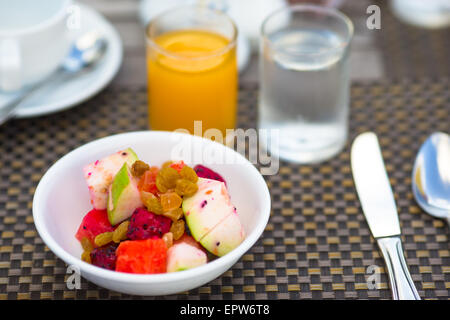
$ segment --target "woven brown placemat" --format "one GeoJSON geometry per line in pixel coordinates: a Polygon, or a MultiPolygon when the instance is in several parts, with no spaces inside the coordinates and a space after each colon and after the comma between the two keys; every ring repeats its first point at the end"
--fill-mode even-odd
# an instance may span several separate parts
{"type": "MultiPolygon", "coordinates": [[[[242,257],[235,266],[220,277],[200,288],[170,296],[152,299],[389,299],[391,295],[381,256],[364,219],[354,188],[349,163],[349,145],[335,158],[320,165],[304,166],[282,163],[278,175],[266,177],[271,193],[273,210],[265,232],[253,248],[242,257]],[[366,269],[370,264],[382,267],[381,290],[368,290],[366,269]]],[[[11,121],[0,128],[0,171],[0,299],[134,299],[153,298],[126,295],[101,288],[83,279],[80,290],[69,290],[66,286],[66,265],[45,246],[34,227],[31,209],[34,190],[45,171],[64,154],[85,143],[111,134],[147,128],[146,88],[110,88],[74,109],[45,117],[11,121]]],[[[429,217],[414,202],[410,187],[413,161],[419,146],[430,133],[437,130],[449,131],[450,117],[449,78],[435,80],[374,82],[352,84],[352,94],[350,139],[360,132],[372,130],[378,134],[390,178],[397,200],[407,262],[421,297],[429,299],[448,299],[450,295],[450,257],[448,231],[443,221],[429,217]]],[[[239,126],[245,128],[256,126],[257,87],[244,87],[240,89],[239,106],[239,126]]]]}
{"type": "MultiPolygon", "coordinates": [[[[377,44],[383,57],[384,70],[387,77],[394,77],[398,78],[402,77],[411,78],[434,77],[447,77],[450,73],[450,27],[434,29],[429,29],[408,24],[402,21],[394,15],[389,5],[389,1],[379,0],[374,2],[380,7],[381,15],[381,29],[373,31],[376,36],[377,44]]],[[[353,1],[348,1],[349,6],[353,1]]]]}

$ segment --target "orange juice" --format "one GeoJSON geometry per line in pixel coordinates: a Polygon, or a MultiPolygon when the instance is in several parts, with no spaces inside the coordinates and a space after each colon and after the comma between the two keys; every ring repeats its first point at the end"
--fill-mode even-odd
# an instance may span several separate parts
{"type": "Polygon", "coordinates": [[[148,46],[147,60],[148,74],[148,94],[150,127],[154,130],[174,130],[180,128],[187,129],[193,134],[194,120],[202,120],[202,129],[217,128],[225,135],[225,129],[235,128],[237,96],[237,84],[238,78],[235,45],[230,40],[214,32],[194,30],[183,30],[181,31],[170,31],[156,37],[153,45],[148,46]]]}

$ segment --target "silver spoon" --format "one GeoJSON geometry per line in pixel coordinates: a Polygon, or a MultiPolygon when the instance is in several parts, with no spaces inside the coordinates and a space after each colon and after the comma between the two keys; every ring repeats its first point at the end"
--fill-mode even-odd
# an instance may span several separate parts
{"type": "Polygon", "coordinates": [[[424,142],[419,151],[414,166],[412,176],[412,188],[415,199],[421,208],[431,215],[438,218],[446,219],[450,227],[450,137],[447,133],[435,132],[424,142]]]}
{"type": "Polygon", "coordinates": [[[2,124],[14,116],[14,112],[21,102],[31,95],[40,88],[44,86],[50,80],[54,83],[61,83],[84,72],[88,71],[93,68],[96,63],[103,57],[107,47],[107,41],[100,33],[93,31],[84,34],[75,41],[68,55],[57,70],[45,79],[37,83],[25,88],[12,99],[2,106],[0,106],[0,125],[2,124]]]}

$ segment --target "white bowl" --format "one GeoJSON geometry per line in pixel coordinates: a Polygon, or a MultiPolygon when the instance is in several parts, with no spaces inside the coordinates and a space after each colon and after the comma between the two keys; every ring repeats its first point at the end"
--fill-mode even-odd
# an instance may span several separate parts
{"type": "Polygon", "coordinates": [[[199,137],[185,134],[159,131],[142,131],[115,135],[97,140],[80,147],[64,156],[51,167],[42,178],[36,190],[33,201],[33,216],[38,233],[52,252],[69,265],[74,265],[78,267],[83,277],[100,286],[123,293],[141,295],[162,295],[178,293],[198,287],[218,277],[236,263],[256,242],[266,227],[270,214],[270,196],[266,183],[256,168],[242,156],[233,150],[218,143],[199,137]],[[139,157],[151,165],[160,165],[171,158],[173,152],[189,145],[196,151],[191,155],[199,157],[201,150],[210,155],[215,154],[217,158],[194,163],[187,154],[180,158],[190,165],[201,163],[220,173],[226,180],[232,202],[236,207],[246,232],[246,238],[237,248],[225,255],[197,268],[173,273],[141,275],[118,272],[103,269],[81,261],[82,248],[76,239],[75,234],[84,216],[91,208],[87,186],[83,178],[82,167],[87,164],[117,151],[129,147],[135,150],[139,157]],[[219,156],[226,156],[227,162],[217,161],[219,156]]]}

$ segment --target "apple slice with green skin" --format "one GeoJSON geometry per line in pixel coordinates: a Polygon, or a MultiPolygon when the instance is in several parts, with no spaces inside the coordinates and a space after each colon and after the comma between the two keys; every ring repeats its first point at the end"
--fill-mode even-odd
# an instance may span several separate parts
{"type": "Polygon", "coordinates": [[[199,178],[198,183],[198,192],[191,197],[185,198],[182,205],[188,227],[193,237],[205,248],[210,252],[218,256],[222,256],[235,248],[242,242],[245,237],[245,232],[235,208],[232,204],[227,190],[225,184],[219,181],[203,178],[199,178]]]}
{"type": "Polygon", "coordinates": [[[88,186],[92,205],[95,209],[100,210],[106,209],[108,196],[108,188],[113,181],[114,177],[123,165],[125,163],[131,166],[138,158],[135,152],[130,148],[122,150],[87,165],[83,168],[84,176],[88,186]]]}
{"type": "Polygon", "coordinates": [[[184,198],[183,201],[182,206],[186,222],[192,235],[198,242],[217,225],[229,215],[233,209],[229,196],[224,183],[219,181],[203,178],[199,178],[197,183],[198,187],[198,191],[193,196],[184,198]]]}
{"type": "Polygon", "coordinates": [[[245,238],[245,231],[236,212],[233,212],[229,215],[222,221],[212,230],[201,239],[200,242],[208,251],[220,257],[228,253],[240,245],[245,238]]]}
{"type": "Polygon", "coordinates": [[[131,174],[130,166],[125,162],[115,176],[113,181],[109,188],[109,192],[107,204],[107,208],[108,218],[112,226],[115,225],[130,217],[136,209],[143,206],[138,187],[138,179],[131,174]]]}
{"type": "Polygon", "coordinates": [[[207,256],[205,252],[197,242],[191,237],[185,234],[183,237],[178,240],[168,249],[167,256],[167,272],[175,272],[189,269],[197,267],[203,265],[207,263],[207,256]]]}

